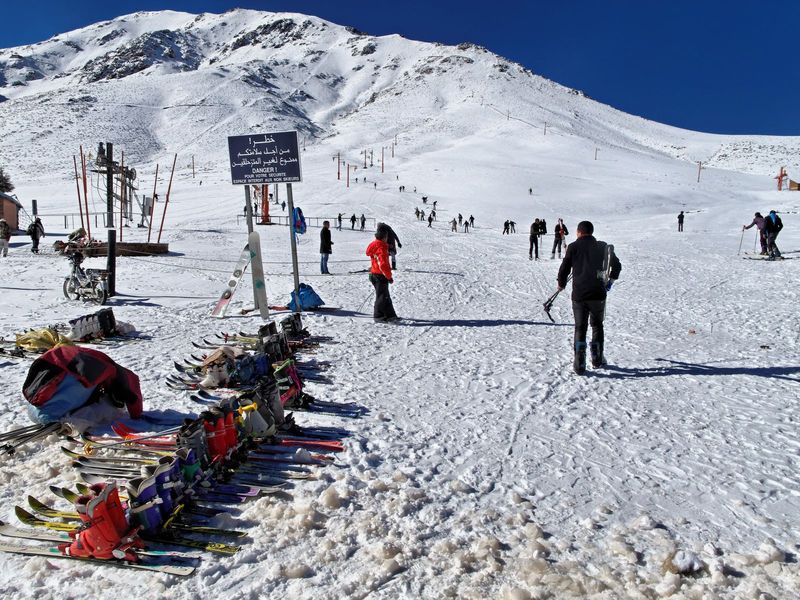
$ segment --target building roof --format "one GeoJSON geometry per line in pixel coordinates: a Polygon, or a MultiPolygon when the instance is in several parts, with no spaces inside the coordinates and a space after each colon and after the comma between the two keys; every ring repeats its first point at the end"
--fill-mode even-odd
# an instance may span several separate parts
{"type": "Polygon", "coordinates": [[[2,199],[10,201],[14,203],[19,209],[23,208],[23,206],[15,197],[5,193],[0,192],[0,199],[2,199]]]}

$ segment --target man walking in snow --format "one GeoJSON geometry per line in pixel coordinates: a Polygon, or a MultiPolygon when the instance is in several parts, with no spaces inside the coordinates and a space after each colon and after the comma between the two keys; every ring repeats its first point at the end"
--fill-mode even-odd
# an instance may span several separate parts
{"type": "Polygon", "coordinates": [[[339,213],[337,219],[337,227],[338,231],[341,231],[342,229],[342,213],[339,213]]]}
{"type": "Polygon", "coordinates": [[[678,216],[677,218],[678,222],[678,232],[683,232],[684,216],[684,211],[681,211],[678,216]]]}
{"type": "Polygon", "coordinates": [[[353,214],[350,219],[351,225],[351,230],[354,230],[356,222],[357,222],[357,218],[355,214],[353,214]]]}
{"type": "Polygon", "coordinates": [[[469,219],[468,219],[470,227],[474,227],[474,216],[470,215],[469,219]]]}
{"type": "Polygon", "coordinates": [[[429,215],[427,220],[428,222],[428,227],[431,228],[432,228],[433,216],[431,215],[433,214],[429,215]]]}
{"type": "Polygon", "coordinates": [[[39,217],[36,217],[33,223],[29,225],[27,232],[30,236],[32,240],[32,253],[39,254],[39,242],[40,238],[45,236],[43,225],[39,217]]]}
{"type": "Polygon", "coordinates": [[[389,234],[386,226],[379,226],[375,234],[375,240],[369,244],[366,250],[366,254],[371,260],[369,279],[375,289],[375,299],[373,317],[375,322],[389,322],[396,321],[398,317],[395,312],[389,291],[389,284],[394,283],[389,259],[387,238],[389,234]]]}
{"type": "Polygon", "coordinates": [[[331,238],[330,223],[326,219],[323,223],[323,227],[320,233],[320,243],[321,265],[321,274],[330,274],[328,268],[328,261],[329,257],[332,252],[332,247],[333,243],[331,238]]]}
{"type": "Polygon", "coordinates": [[[503,235],[505,235],[509,233],[509,226],[510,224],[508,220],[507,219],[504,223],[502,234],[503,235]]]}
{"type": "Polygon", "coordinates": [[[761,248],[761,255],[767,255],[768,253],[767,239],[764,231],[765,227],[765,220],[760,212],[756,212],[753,220],[750,225],[743,226],[743,231],[752,228],[750,227],[756,226],[759,233],[759,237],[761,248]]]}
{"type": "Polygon", "coordinates": [[[577,227],[577,239],[568,246],[557,276],[559,292],[566,287],[569,274],[572,273],[572,304],[575,321],[574,340],[574,369],[577,374],[585,374],[586,364],[586,338],[588,326],[591,321],[592,337],[590,346],[592,366],[596,368],[605,364],[604,351],[604,327],[605,305],[607,293],[621,272],[621,263],[605,242],[597,241],[593,235],[593,224],[588,221],[581,221],[577,227]]]}
{"type": "Polygon", "coordinates": [[[4,218],[0,218],[0,251],[3,257],[7,257],[9,246],[9,242],[11,238],[11,232],[10,227],[4,218]]]}
{"type": "Polygon", "coordinates": [[[366,218],[364,214],[362,213],[360,220],[361,227],[361,231],[363,231],[365,230],[366,218]]]}
{"type": "Polygon", "coordinates": [[[453,232],[457,232],[457,221],[455,218],[450,222],[451,226],[451,231],[453,232]]]}

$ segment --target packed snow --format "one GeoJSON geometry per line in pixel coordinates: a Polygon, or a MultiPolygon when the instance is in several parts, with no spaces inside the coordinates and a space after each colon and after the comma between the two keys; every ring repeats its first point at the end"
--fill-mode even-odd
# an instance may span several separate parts
{"type": "MultiPolygon", "coordinates": [[[[333,339],[299,360],[329,364],[323,382],[308,382],[310,394],[324,400],[358,403],[366,413],[355,419],[297,413],[298,423],[342,426],[352,433],[337,466],[319,469],[314,480],[297,482],[286,496],[261,498],[210,524],[247,529],[251,538],[234,558],[204,556],[195,575],[186,580],[50,559],[0,554],[0,590],[5,598],[85,596],[114,592],[151,598],[233,597],[398,598],[793,598],[800,588],[797,400],[800,383],[798,301],[800,193],[776,190],[774,175],[784,165],[796,177],[799,138],[720,136],[679,130],[620,113],[476,47],[422,44],[393,36],[375,38],[303,15],[235,11],[224,14],[140,13],[72,32],[33,46],[0,51],[1,160],[27,209],[36,197],[48,235],[41,255],[31,255],[29,238],[17,235],[2,268],[0,336],[66,321],[97,308],[63,298],[61,288],[68,262],[47,248],[73,228],[76,199],[71,154],[111,140],[137,170],[140,193],[150,194],[157,162],[163,200],[174,152],[179,157],[163,234],[172,251],[166,256],[119,258],[114,313],[148,338],[103,349],[140,376],[148,411],[197,413],[198,405],[163,384],[174,360],[192,352],[190,342],[220,331],[256,330],[261,319],[238,314],[254,296],[246,278],[225,321],[208,317],[247,238],[242,212],[243,189],[231,185],[225,136],[297,129],[305,141],[302,182],[294,185],[295,202],[309,218],[344,216],[343,231],[334,230],[330,278],[319,274],[319,229],[312,226],[299,242],[301,280],[313,286],[329,310],[303,314],[310,332],[333,339]],[[541,305],[554,290],[559,261],[551,259],[548,235],[538,261],[528,261],[528,228],[534,217],[546,217],[549,229],[563,216],[573,241],[577,221],[592,220],[598,238],[614,244],[623,271],[607,302],[605,367],[579,377],[572,373],[572,318],[568,297],[557,298],[550,323],[541,305]],[[392,293],[400,324],[373,324],[365,249],[373,233],[350,229],[348,217],[362,215],[392,224],[402,243],[392,293]],[[741,232],[756,212],[779,211],[786,227],[777,240],[788,261],[754,260],[754,231],[741,232]],[[130,44],[153,31],[172,55],[138,40],[152,64],[123,78],[106,78],[103,64],[131,65],[130,44]],[[475,229],[452,234],[448,222],[458,214],[475,216],[475,229]],[[415,206],[427,211],[436,199],[438,219],[431,228],[414,217],[415,206]],[[350,187],[337,178],[336,154],[354,166],[350,187]],[[516,221],[517,235],[500,234],[505,219],[516,221]],[[363,149],[374,150],[373,165],[364,169],[363,149]],[[686,211],[685,231],[678,234],[676,215],[686,211]]],[[[74,485],[79,475],[51,438],[0,462],[1,520],[16,524],[12,509],[29,495],[49,499],[48,485],[74,485]]],[[[270,304],[287,303],[292,283],[288,228],[260,226],[270,304]]],[[[0,431],[27,424],[21,390],[27,363],[1,358],[0,431]]],[[[92,185],[90,208],[103,211],[102,184],[92,185]]],[[[124,240],[143,241],[146,230],[124,228],[124,240]]]]}

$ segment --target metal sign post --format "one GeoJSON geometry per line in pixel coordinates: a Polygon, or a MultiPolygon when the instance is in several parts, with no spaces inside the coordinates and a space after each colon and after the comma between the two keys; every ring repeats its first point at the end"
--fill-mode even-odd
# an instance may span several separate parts
{"type": "MultiPolygon", "coordinates": [[[[249,185],[255,185],[287,183],[288,203],[290,218],[290,233],[296,305],[296,312],[300,310],[299,291],[299,273],[294,224],[294,208],[291,184],[302,180],[301,174],[297,131],[294,131],[228,137],[229,155],[233,185],[245,185],[246,210],[249,233],[253,230],[251,205],[249,185]]],[[[278,196],[278,185],[275,189],[276,201],[278,196]]]]}

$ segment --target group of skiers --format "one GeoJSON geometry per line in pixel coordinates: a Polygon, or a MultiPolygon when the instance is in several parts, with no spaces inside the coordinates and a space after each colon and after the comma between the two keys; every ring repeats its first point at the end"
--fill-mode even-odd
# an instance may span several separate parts
{"type": "MultiPolygon", "coordinates": [[[[352,214],[349,220],[351,224],[351,230],[355,230],[356,224],[360,221],[360,230],[363,231],[365,230],[366,222],[366,218],[363,212],[359,219],[356,214],[352,214]]],[[[343,213],[338,213],[337,219],[337,228],[340,232],[342,229],[342,221],[343,213]]]]}
{"type": "MultiPolygon", "coordinates": [[[[30,223],[26,230],[26,234],[31,237],[32,243],[31,252],[39,254],[39,244],[40,238],[44,237],[45,233],[43,225],[39,217],[35,217],[34,221],[30,223]]],[[[11,237],[11,228],[5,219],[0,218],[0,254],[4,257],[8,256],[9,245],[11,237]]]]}
{"type": "Polygon", "coordinates": [[[781,253],[776,244],[776,239],[783,227],[782,221],[775,210],[771,210],[766,217],[763,217],[760,212],[756,212],[753,220],[749,225],[743,226],[742,232],[754,226],[758,229],[761,248],[760,255],[767,256],[769,260],[773,260],[782,258],[781,253]]]}
{"type": "Polygon", "coordinates": [[[503,235],[516,233],[515,227],[516,223],[515,222],[510,220],[505,220],[504,225],[502,233],[503,235]]]}

